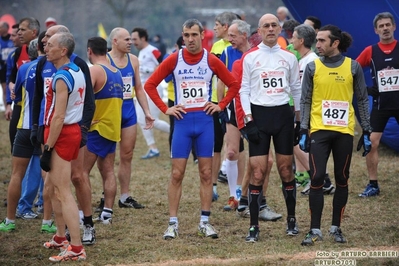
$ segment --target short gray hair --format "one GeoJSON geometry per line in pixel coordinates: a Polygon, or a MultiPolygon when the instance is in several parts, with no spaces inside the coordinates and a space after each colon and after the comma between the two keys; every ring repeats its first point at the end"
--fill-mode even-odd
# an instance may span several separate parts
{"type": "Polygon", "coordinates": [[[53,36],[56,36],[59,46],[67,49],[67,56],[69,59],[74,50],[75,46],[75,41],[73,35],[70,33],[58,33],[53,36]]]}
{"type": "Polygon", "coordinates": [[[204,30],[202,23],[199,20],[195,19],[189,19],[185,21],[182,26],[183,30],[185,28],[189,29],[196,25],[198,25],[200,32],[202,33],[204,30]]]}
{"type": "Polygon", "coordinates": [[[374,19],[373,22],[374,28],[377,28],[377,22],[382,19],[386,18],[390,19],[393,25],[395,25],[395,20],[393,16],[390,12],[383,12],[378,14],[377,14],[374,19]]]}
{"type": "Polygon", "coordinates": [[[316,34],[314,29],[310,26],[305,24],[300,24],[302,25],[299,25],[294,28],[294,32],[296,32],[298,36],[298,39],[303,39],[304,41],[304,46],[307,48],[311,48],[316,38],[316,34]]]}
{"type": "Polygon", "coordinates": [[[237,29],[240,34],[242,34],[246,33],[247,39],[250,35],[250,24],[249,24],[245,21],[237,19],[236,19],[232,21],[231,25],[235,24],[237,25],[237,29]]]}
{"type": "Polygon", "coordinates": [[[227,12],[221,12],[223,13],[219,14],[215,17],[215,21],[219,22],[222,26],[227,25],[229,27],[232,23],[232,21],[238,19],[238,17],[236,13],[225,11],[227,12]]]}
{"type": "Polygon", "coordinates": [[[38,38],[33,39],[29,44],[28,51],[29,58],[32,60],[36,59],[38,56],[38,38]]]}

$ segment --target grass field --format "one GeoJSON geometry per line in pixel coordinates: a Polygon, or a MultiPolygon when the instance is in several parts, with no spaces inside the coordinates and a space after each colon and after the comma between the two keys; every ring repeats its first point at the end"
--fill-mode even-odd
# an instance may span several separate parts
{"type": "MultiPolygon", "coordinates": [[[[297,196],[297,216],[300,232],[297,237],[286,237],[285,232],[286,210],[275,166],[273,168],[267,196],[269,205],[276,211],[283,214],[283,219],[276,222],[261,222],[259,243],[247,244],[245,238],[249,225],[249,219],[237,218],[234,212],[223,212],[223,206],[227,203],[228,193],[228,186],[218,183],[219,200],[213,203],[210,221],[219,232],[219,239],[203,239],[197,235],[197,225],[199,221],[199,179],[196,165],[190,159],[187,167],[179,213],[179,238],[172,241],[163,241],[162,236],[168,222],[167,185],[171,168],[166,134],[155,131],[156,139],[162,156],[149,160],[139,160],[147,149],[140,131],[133,160],[131,190],[134,198],[147,206],[144,210],[120,209],[115,203],[113,224],[108,226],[100,224],[96,225],[97,241],[95,245],[86,247],[87,260],[79,265],[313,265],[321,258],[329,258],[333,254],[342,254],[347,251],[359,251],[359,257],[351,256],[343,265],[399,265],[399,258],[371,258],[367,252],[387,250],[399,252],[399,185],[399,155],[384,147],[380,147],[379,183],[382,193],[376,198],[364,199],[357,196],[364,188],[368,181],[365,161],[360,152],[354,152],[352,163],[348,202],[341,228],[348,241],[346,244],[336,244],[328,236],[327,231],[331,223],[332,209],[332,196],[326,196],[322,222],[323,241],[311,247],[302,247],[300,243],[309,229],[310,217],[308,210],[308,198],[300,195],[299,190],[297,196]]],[[[42,247],[43,242],[49,240],[51,235],[40,233],[41,219],[28,220],[16,220],[17,229],[10,233],[0,233],[0,265],[49,265],[48,257],[58,253],[42,247]]],[[[7,185],[2,182],[9,179],[11,172],[8,135],[8,122],[0,118],[0,200],[6,199],[7,185]]],[[[93,202],[93,209],[97,206],[102,191],[101,178],[95,167],[91,175],[93,202]]],[[[0,209],[0,220],[6,216],[6,208],[1,204],[0,209]]],[[[333,160],[329,160],[330,175],[333,176],[333,160]]],[[[118,190],[116,201],[120,198],[118,190]]],[[[114,168],[118,165],[118,158],[114,168]]]]}

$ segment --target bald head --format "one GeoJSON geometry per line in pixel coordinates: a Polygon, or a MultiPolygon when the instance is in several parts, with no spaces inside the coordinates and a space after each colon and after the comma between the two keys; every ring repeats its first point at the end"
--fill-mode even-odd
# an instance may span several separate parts
{"type": "Polygon", "coordinates": [[[278,17],[273,14],[269,13],[265,14],[259,19],[259,27],[261,27],[265,22],[266,21],[274,21],[278,23],[279,23],[278,17]]]}
{"type": "Polygon", "coordinates": [[[58,33],[70,33],[69,29],[66,26],[62,25],[56,25],[49,27],[46,31],[44,38],[42,40],[43,46],[46,46],[48,40],[54,35],[58,33]]]}
{"type": "Polygon", "coordinates": [[[118,27],[112,30],[110,34],[110,40],[112,45],[112,49],[115,53],[116,50],[122,53],[129,53],[131,49],[131,46],[132,42],[131,37],[129,31],[124,28],[118,27]]]}

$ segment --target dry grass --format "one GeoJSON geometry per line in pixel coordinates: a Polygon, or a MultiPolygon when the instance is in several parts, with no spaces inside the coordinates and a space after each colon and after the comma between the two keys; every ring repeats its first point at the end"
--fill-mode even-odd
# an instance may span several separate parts
{"type": "MultiPolygon", "coordinates": [[[[88,260],[80,265],[250,265],[313,265],[317,251],[339,252],[345,250],[399,250],[398,173],[398,155],[385,147],[381,147],[380,178],[381,196],[370,199],[362,199],[357,196],[367,183],[365,160],[359,153],[354,152],[351,173],[349,199],[342,226],[349,243],[341,245],[333,243],[326,235],[331,221],[332,196],[326,196],[322,226],[325,240],[312,247],[301,247],[300,243],[307,232],[310,221],[308,210],[308,200],[298,192],[297,207],[297,217],[301,232],[299,236],[291,238],[285,235],[285,205],[280,187],[280,183],[274,166],[267,195],[269,205],[275,210],[283,214],[283,221],[261,223],[261,240],[256,244],[247,244],[244,240],[249,224],[249,220],[236,217],[234,213],[222,212],[228,196],[228,186],[221,184],[217,185],[220,197],[212,206],[211,222],[219,232],[220,239],[203,239],[197,236],[197,226],[199,219],[199,183],[196,165],[189,161],[183,186],[183,192],[179,214],[179,238],[172,241],[163,241],[162,236],[168,221],[167,185],[171,168],[166,134],[155,132],[161,154],[159,158],[141,161],[139,157],[147,151],[142,136],[139,132],[132,169],[132,195],[147,207],[143,210],[119,209],[115,203],[114,210],[114,223],[110,226],[96,225],[97,243],[86,248],[88,260]]],[[[0,265],[49,265],[48,257],[57,253],[42,248],[43,242],[49,239],[50,235],[40,233],[41,219],[31,221],[17,220],[17,231],[10,233],[0,233],[0,265]]],[[[1,181],[9,179],[11,170],[10,163],[8,135],[8,123],[1,118],[0,123],[1,140],[0,147],[0,161],[1,181]]],[[[97,205],[102,191],[99,172],[93,168],[91,181],[93,189],[93,208],[97,205]]],[[[357,259],[357,265],[399,265],[399,259],[357,259]]],[[[6,198],[7,185],[0,183],[0,200],[6,198]]],[[[6,216],[6,207],[0,206],[0,219],[6,216]]],[[[332,160],[329,160],[329,169],[332,174],[332,160]]]]}

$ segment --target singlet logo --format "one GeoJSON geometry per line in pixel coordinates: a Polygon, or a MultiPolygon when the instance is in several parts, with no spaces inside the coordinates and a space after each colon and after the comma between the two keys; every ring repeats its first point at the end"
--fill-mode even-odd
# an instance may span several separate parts
{"type": "Polygon", "coordinates": [[[179,70],[178,74],[180,75],[185,74],[194,74],[194,73],[192,69],[186,69],[182,70],[179,70]]]}
{"type": "Polygon", "coordinates": [[[200,67],[199,66],[197,70],[199,75],[206,75],[207,71],[207,69],[204,69],[200,67]]]}

